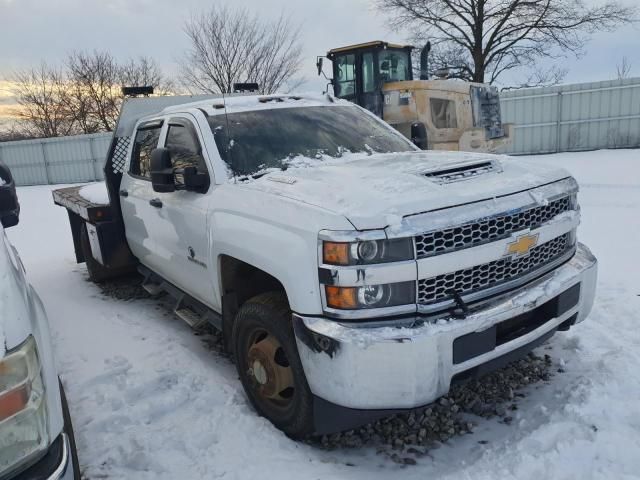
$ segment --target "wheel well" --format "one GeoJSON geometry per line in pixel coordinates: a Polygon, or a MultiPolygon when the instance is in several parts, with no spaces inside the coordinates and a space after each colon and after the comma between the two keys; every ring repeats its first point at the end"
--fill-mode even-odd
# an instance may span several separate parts
{"type": "Polygon", "coordinates": [[[220,284],[222,295],[223,333],[228,345],[230,339],[234,319],[239,308],[248,300],[259,294],[274,291],[282,291],[286,295],[286,290],[279,280],[266,272],[247,263],[230,256],[222,255],[219,262],[220,274],[220,284]]]}

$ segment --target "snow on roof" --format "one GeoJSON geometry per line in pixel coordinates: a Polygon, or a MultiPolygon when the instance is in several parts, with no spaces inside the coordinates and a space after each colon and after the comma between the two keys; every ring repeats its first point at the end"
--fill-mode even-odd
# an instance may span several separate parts
{"type": "Polygon", "coordinates": [[[353,104],[344,100],[338,99],[330,95],[325,95],[312,93],[310,94],[287,94],[253,95],[230,96],[170,106],[162,110],[161,114],[165,114],[175,112],[182,112],[189,109],[201,109],[207,112],[208,115],[215,115],[223,113],[233,113],[241,111],[263,110],[279,108],[338,105],[352,106],[353,104]]]}

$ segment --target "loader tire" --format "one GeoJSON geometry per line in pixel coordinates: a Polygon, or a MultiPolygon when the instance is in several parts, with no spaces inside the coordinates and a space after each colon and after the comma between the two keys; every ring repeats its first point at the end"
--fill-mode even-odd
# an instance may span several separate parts
{"type": "Polygon", "coordinates": [[[299,357],[291,320],[291,312],[285,295],[280,292],[269,292],[255,296],[242,305],[237,314],[233,327],[232,340],[237,371],[250,402],[258,413],[268,419],[279,429],[292,438],[304,438],[313,432],[313,397],[309,388],[299,357]]]}

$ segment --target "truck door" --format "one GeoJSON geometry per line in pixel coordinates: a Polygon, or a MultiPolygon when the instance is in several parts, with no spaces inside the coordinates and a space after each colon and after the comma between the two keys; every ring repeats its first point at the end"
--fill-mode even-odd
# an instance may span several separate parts
{"type": "MultiPolygon", "coordinates": [[[[210,258],[210,233],[208,216],[210,199],[208,192],[202,193],[178,189],[183,180],[180,175],[176,175],[176,192],[158,194],[161,205],[155,207],[157,229],[155,241],[161,256],[162,268],[157,272],[197,299],[214,308],[213,279],[216,273],[210,258]]],[[[195,166],[199,173],[204,173],[211,177],[211,170],[206,161],[202,146],[203,142],[195,118],[187,114],[181,114],[170,118],[167,123],[165,138],[160,144],[170,150],[174,169],[195,166]]]]}
{"type": "Polygon", "coordinates": [[[150,166],[151,152],[158,146],[163,126],[163,120],[156,120],[139,125],[135,133],[128,166],[123,175],[120,188],[120,201],[125,227],[127,241],[134,255],[145,265],[154,270],[159,266],[155,254],[156,250],[154,238],[152,234],[153,225],[150,221],[150,217],[153,212],[150,203],[157,195],[153,190],[151,185],[150,166]]]}
{"type": "Polygon", "coordinates": [[[357,103],[357,85],[356,78],[357,74],[356,55],[355,53],[336,56],[334,62],[334,94],[338,97],[357,103]]]}
{"type": "Polygon", "coordinates": [[[381,84],[377,78],[376,54],[372,51],[350,53],[336,56],[334,60],[334,92],[337,97],[349,100],[367,109],[382,118],[382,103],[381,84]]]}
{"type": "Polygon", "coordinates": [[[361,80],[358,90],[358,104],[370,111],[379,117],[383,117],[382,93],[381,88],[382,82],[376,78],[376,68],[374,51],[360,53],[361,59],[360,63],[361,67],[359,76],[361,80]]]}

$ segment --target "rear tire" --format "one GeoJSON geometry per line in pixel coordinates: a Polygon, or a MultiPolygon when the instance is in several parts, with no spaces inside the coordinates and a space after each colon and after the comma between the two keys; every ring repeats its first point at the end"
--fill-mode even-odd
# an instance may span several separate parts
{"type": "Polygon", "coordinates": [[[279,429],[294,438],[302,438],[313,433],[313,399],[299,357],[291,321],[291,312],[285,295],[280,292],[270,292],[258,295],[247,301],[239,310],[233,326],[232,343],[234,347],[235,364],[243,386],[250,402],[258,413],[268,419],[279,429]]]}

